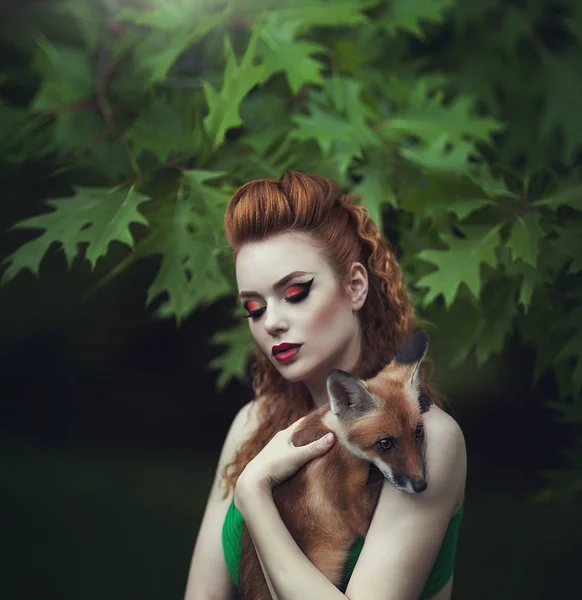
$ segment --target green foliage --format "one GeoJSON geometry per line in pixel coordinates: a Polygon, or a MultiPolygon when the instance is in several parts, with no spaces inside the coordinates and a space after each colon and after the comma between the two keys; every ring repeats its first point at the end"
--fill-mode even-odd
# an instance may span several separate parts
{"type": "MultiPolygon", "coordinates": [[[[15,22],[22,69],[0,73],[0,153],[5,161],[24,163],[42,160],[69,178],[72,196],[45,201],[53,210],[14,224],[41,233],[15,250],[6,260],[5,283],[27,268],[35,274],[50,245],[59,244],[69,264],[78,256],[95,265],[116,241],[128,249],[101,283],[111,280],[136,261],[156,254],[161,262],[147,295],[160,316],[181,320],[202,306],[236,294],[222,223],[223,210],[234,189],[251,178],[280,176],[287,168],[333,177],[364,204],[381,227],[385,209],[398,213],[397,231],[404,273],[419,315],[436,330],[447,351],[445,368],[475,359],[480,366],[503,351],[511,333],[537,349],[534,383],[548,370],[557,381],[558,397],[549,399],[567,422],[579,423],[582,385],[582,286],[582,179],[575,167],[582,153],[582,89],[578,75],[582,66],[582,10],[576,0],[565,0],[557,13],[541,0],[507,4],[497,0],[474,3],[446,0],[221,0],[150,0],[148,4],[58,0],[51,10],[59,16],[34,29],[15,22]]],[[[219,370],[218,386],[245,375],[251,344],[246,323],[216,334],[213,343],[227,347],[210,366],[219,370]]],[[[549,492],[576,495],[556,473],[549,492]]]]}
{"type": "Polygon", "coordinates": [[[78,244],[87,243],[85,256],[94,267],[99,258],[107,253],[110,243],[117,241],[133,247],[133,239],[128,227],[132,222],[147,225],[147,220],[138,210],[139,205],[148,200],[147,196],[135,191],[135,185],[128,190],[76,187],[76,194],[71,197],[48,200],[47,204],[55,209],[53,212],[32,217],[18,223],[15,227],[30,229],[42,229],[45,233],[17,249],[7,260],[11,263],[5,274],[6,278],[13,276],[22,269],[29,269],[37,275],[42,257],[54,242],[60,243],[69,266],[79,252],[78,244]]]}
{"type": "Polygon", "coordinates": [[[211,344],[224,346],[227,348],[222,355],[210,362],[209,366],[220,371],[217,381],[217,385],[218,389],[223,389],[232,378],[244,379],[247,373],[249,358],[249,349],[252,345],[252,339],[248,325],[241,318],[241,323],[234,327],[228,330],[219,332],[214,335],[211,340],[211,344]]]}

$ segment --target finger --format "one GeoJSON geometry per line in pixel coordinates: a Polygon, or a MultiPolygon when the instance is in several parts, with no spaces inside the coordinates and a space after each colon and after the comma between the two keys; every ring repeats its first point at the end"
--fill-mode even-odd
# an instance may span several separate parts
{"type": "Polygon", "coordinates": [[[318,456],[328,451],[335,442],[335,437],[333,433],[329,432],[324,436],[313,442],[305,447],[308,453],[312,456],[318,456]]]}
{"type": "Polygon", "coordinates": [[[299,427],[304,420],[306,419],[307,415],[301,417],[294,422],[288,427],[288,431],[292,432],[299,427]]]}

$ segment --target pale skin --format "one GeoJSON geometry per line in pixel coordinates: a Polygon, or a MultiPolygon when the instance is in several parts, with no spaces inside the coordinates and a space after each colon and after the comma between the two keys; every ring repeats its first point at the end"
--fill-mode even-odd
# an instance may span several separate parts
{"type": "MultiPolygon", "coordinates": [[[[279,600],[322,600],[346,597],[352,600],[413,600],[418,598],[430,573],[449,523],[463,501],[466,475],[466,452],[463,434],[454,419],[434,405],[424,417],[427,445],[428,489],[421,494],[406,494],[385,483],[361,553],[345,593],[340,592],[303,554],[281,520],[271,493],[274,486],[292,475],[308,461],[332,448],[321,440],[300,448],[292,446],[291,437],[299,422],[278,433],[246,467],[237,481],[234,499],[247,524],[273,597],[279,600]]],[[[328,402],[325,378],[331,367],[350,371],[358,359],[361,335],[357,313],[364,304],[368,289],[367,271],[361,264],[354,263],[346,280],[340,284],[321,254],[305,234],[287,233],[243,246],[237,258],[237,280],[240,292],[252,291],[253,295],[241,297],[244,306],[258,317],[249,320],[252,334],[258,346],[271,358],[271,347],[284,342],[304,344],[296,359],[280,366],[273,357],[273,362],[286,379],[304,382],[318,407],[328,402]],[[276,291],[271,286],[284,276],[297,271],[303,272],[276,291]],[[295,304],[289,301],[312,279],[308,297],[295,304]]],[[[237,415],[226,438],[192,558],[185,600],[228,600],[234,597],[235,590],[224,561],[221,542],[221,529],[232,495],[221,501],[219,483],[223,466],[231,460],[237,447],[258,424],[255,405],[249,403],[237,415]]],[[[432,600],[451,600],[452,578],[432,600]]]]}

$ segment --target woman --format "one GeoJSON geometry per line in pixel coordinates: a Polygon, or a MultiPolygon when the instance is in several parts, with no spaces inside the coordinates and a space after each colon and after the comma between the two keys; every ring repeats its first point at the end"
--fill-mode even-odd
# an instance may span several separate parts
{"type": "MultiPolygon", "coordinates": [[[[340,368],[366,379],[382,368],[409,339],[414,326],[413,312],[396,258],[365,209],[353,205],[335,183],[318,176],[289,172],[278,180],[257,180],[244,185],[232,196],[225,214],[226,234],[235,256],[238,289],[256,344],[254,382],[255,400],[243,407],[233,421],[222,450],[216,474],[193,553],[185,600],[227,600],[235,597],[237,525],[245,518],[273,596],[279,600],[322,600],[346,597],[352,600],[374,600],[451,599],[456,538],[463,505],[466,470],[465,444],[461,429],[450,416],[434,404],[424,418],[427,441],[428,489],[421,494],[406,494],[385,483],[362,549],[351,557],[356,566],[347,565],[348,586],[343,593],[313,566],[296,544],[280,518],[272,498],[271,488],[295,473],[306,462],[331,448],[323,439],[304,447],[294,447],[289,441],[300,419],[312,409],[328,402],[324,379],[331,368],[340,368]]],[[[423,374],[425,392],[432,392],[423,374]]]]}

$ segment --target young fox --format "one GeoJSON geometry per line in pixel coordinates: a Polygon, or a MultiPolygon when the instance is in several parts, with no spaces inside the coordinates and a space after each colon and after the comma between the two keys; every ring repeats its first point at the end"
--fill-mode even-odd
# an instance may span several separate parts
{"type": "MultiPolygon", "coordinates": [[[[345,561],[350,547],[359,536],[365,536],[379,497],[383,477],[402,492],[419,493],[427,488],[425,458],[426,443],[421,414],[429,410],[431,402],[427,395],[419,391],[419,367],[427,351],[428,337],[427,332],[419,332],[379,374],[365,382],[344,371],[334,370],[328,374],[326,385],[331,403],[310,413],[293,436],[294,446],[306,445],[333,430],[337,442],[326,454],[309,462],[291,478],[273,490],[273,497],[281,517],[297,544],[313,564],[336,586],[340,584],[345,561]]],[[[243,524],[241,561],[239,575],[239,596],[241,600],[271,600],[270,594],[249,532],[243,524]]]]}

